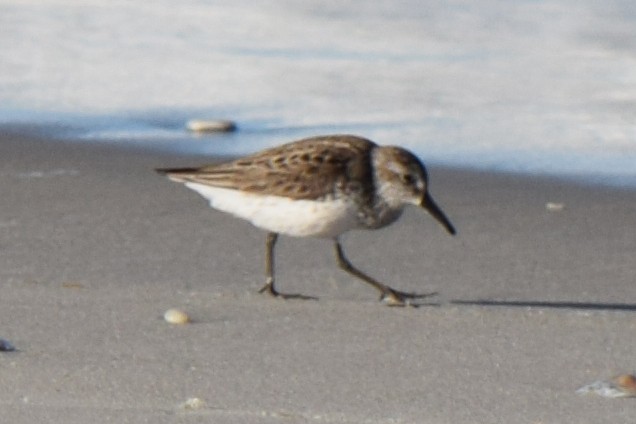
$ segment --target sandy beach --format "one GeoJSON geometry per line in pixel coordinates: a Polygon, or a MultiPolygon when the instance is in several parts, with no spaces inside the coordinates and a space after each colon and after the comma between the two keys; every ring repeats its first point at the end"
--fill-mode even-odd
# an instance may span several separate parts
{"type": "Polygon", "coordinates": [[[202,197],[152,172],[156,167],[204,164],[212,158],[172,155],[110,144],[83,144],[24,137],[5,128],[0,131],[0,337],[12,342],[16,352],[0,352],[0,404],[3,422],[17,423],[307,423],[628,423],[636,412],[636,401],[576,395],[577,387],[636,369],[634,337],[636,329],[636,191],[552,179],[429,167],[431,193],[458,229],[458,235],[450,238],[436,222],[420,210],[410,209],[397,224],[376,232],[352,232],[342,239],[350,260],[360,268],[401,290],[439,293],[420,308],[389,308],[378,303],[375,291],[337,269],[330,241],[282,238],[276,251],[279,289],[319,297],[318,301],[282,301],[257,294],[263,282],[264,234],[247,223],[210,209],[202,197]],[[183,326],[168,325],[161,316],[171,306],[188,311],[194,322],[183,326]],[[193,408],[183,407],[185,401],[196,398],[202,402],[193,408]]]}

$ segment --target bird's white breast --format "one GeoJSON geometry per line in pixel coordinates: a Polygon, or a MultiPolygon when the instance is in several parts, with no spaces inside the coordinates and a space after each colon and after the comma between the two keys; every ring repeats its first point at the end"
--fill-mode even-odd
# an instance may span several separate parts
{"type": "Polygon", "coordinates": [[[358,208],[353,200],[345,198],[321,200],[295,200],[283,197],[258,194],[229,189],[213,187],[196,183],[188,182],[186,186],[208,199],[211,207],[234,215],[249,221],[255,226],[268,231],[299,237],[305,236],[331,238],[359,226],[358,217],[358,208]]]}

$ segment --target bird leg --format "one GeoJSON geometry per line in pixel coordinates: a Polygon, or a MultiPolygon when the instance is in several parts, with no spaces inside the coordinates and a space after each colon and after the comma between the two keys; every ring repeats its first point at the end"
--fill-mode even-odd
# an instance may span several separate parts
{"type": "Polygon", "coordinates": [[[265,263],[266,283],[259,291],[259,293],[267,293],[274,297],[279,297],[283,299],[292,299],[315,300],[317,298],[298,294],[287,294],[277,291],[274,286],[274,250],[276,242],[278,238],[278,233],[268,232],[266,240],[266,252],[265,263]]]}
{"type": "Polygon", "coordinates": [[[273,296],[279,296],[279,294],[274,287],[274,249],[276,242],[278,238],[278,234],[273,232],[268,232],[266,240],[266,252],[265,263],[266,283],[259,291],[260,294],[266,292],[273,296]]]}
{"type": "Polygon", "coordinates": [[[337,261],[340,268],[352,275],[364,281],[380,291],[380,300],[391,306],[402,306],[411,305],[410,299],[418,299],[432,296],[437,293],[430,293],[422,294],[403,292],[392,288],[376,280],[353,266],[344,254],[342,247],[337,237],[334,241],[337,261]]]}

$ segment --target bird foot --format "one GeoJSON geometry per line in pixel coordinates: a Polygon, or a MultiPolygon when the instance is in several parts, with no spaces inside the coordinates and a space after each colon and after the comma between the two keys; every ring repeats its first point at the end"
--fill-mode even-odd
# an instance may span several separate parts
{"type": "Polygon", "coordinates": [[[299,294],[291,293],[281,293],[275,289],[273,283],[266,283],[259,291],[259,293],[264,293],[268,294],[273,297],[287,300],[287,299],[310,300],[318,300],[318,298],[316,297],[299,294]]]}
{"type": "Polygon", "coordinates": [[[438,294],[437,292],[423,293],[412,293],[399,291],[388,287],[380,294],[380,301],[384,303],[388,306],[393,306],[402,307],[407,306],[416,307],[421,306],[417,303],[414,303],[413,300],[418,299],[422,299],[434,296],[438,294]]]}

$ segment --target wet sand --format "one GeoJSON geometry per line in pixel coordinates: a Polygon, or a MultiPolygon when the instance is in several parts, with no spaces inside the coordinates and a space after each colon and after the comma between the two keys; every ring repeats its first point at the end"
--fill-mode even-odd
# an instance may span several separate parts
{"type": "Polygon", "coordinates": [[[198,195],[152,172],[155,167],[203,164],[211,158],[177,156],[112,145],[84,145],[25,137],[4,129],[0,133],[0,336],[14,344],[18,351],[0,353],[0,403],[4,420],[14,423],[189,422],[258,423],[299,422],[392,423],[564,423],[629,422],[636,411],[636,402],[577,395],[575,389],[592,381],[636,369],[633,336],[636,330],[636,191],[584,185],[566,181],[429,167],[432,194],[460,231],[450,238],[436,222],[420,210],[410,209],[398,224],[375,232],[353,232],[342,238],[349,260],[370,274],[404,291],[439,292],[420,308],[389,308],[378,303],[375,291],[337,269],[330,241],[282,238],[277,247],[277,273],[279,289],[319,297],[318,301],[281,301],[255,293],[263,283],[264,234],[247,223],[210,209],[198,195]],[[192,316],[194,323],[175,327],[162,320],[164,310],[178,306],[192,316]],[[180,406],[189,398],[200,398],[205,405],[192,410],[180,406]]]}

